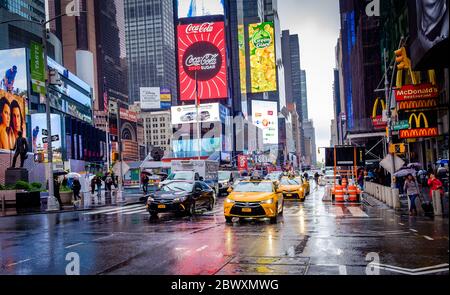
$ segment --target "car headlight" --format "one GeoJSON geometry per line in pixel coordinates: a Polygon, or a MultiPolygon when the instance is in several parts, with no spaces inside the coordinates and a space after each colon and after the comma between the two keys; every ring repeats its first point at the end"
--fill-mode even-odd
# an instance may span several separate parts
{"type": "Polygon", "coordinates": [[[274,198],[263,201],[259,202],[262,204],[272,204],[274,200],[272,199],[274,198]]]}
{"type": "Polygon", "coordinates": [[[227,198],[226,201],[226,203],[233,204],[231,203],[235,203],[235,201],[231,199],[227,198]]]}
{"type": "Polygon", "coordinates": [[[148,197],[147,199],[147,203],[155,202],[154,201],[154,199],[152,197],[148,197]]]}
{"type": "Polygon", "coordinates": [[[185,196],[181,197],[179,197],[174,199],[173,202],[176,203],[180,203],[186,201],[187,197],[185,196]]]}

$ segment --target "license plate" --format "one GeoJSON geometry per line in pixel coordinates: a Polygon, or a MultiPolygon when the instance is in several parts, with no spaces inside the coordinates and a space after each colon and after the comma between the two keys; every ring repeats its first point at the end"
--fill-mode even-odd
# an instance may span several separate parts
{"type": "Polygon", "coordinates": [[[158,209],[165,209],[166,207],[166,205],[158,205],[158,209]]]}
{"type": "Polygon", "coordinates": [[[250,208],[242,208],[242,212],[247,213],[252,212],[252,209],[250,208]]]}
{"type": "Polygon", "coordinates": [[[294,195],[290,194],[286,194],[287,197],[292,197],[294,195]]]}

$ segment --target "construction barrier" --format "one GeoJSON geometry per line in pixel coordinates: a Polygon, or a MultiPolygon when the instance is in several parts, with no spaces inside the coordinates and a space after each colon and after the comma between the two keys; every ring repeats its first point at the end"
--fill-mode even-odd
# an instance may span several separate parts
{"type": "Polygon", "coordinates": [[[364,186],[365,188],[365,192],[380,201],[384,203],[390,207],[396,210],[399,210],[401,206],[399,192],[399,190],[394,188],[386,187],[382,185],[376,183],[370,182],[365,182],[364,186]]]}

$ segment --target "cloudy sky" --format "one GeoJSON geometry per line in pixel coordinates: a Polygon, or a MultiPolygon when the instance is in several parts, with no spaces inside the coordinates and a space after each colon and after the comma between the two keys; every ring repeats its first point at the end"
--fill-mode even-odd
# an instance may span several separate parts
{"type": "MultiPolygon", "coordinates": [[[[333,0],[279,0],[279,13],[282,29],[289,29],[292,34],[299,34],[300,46],[301,64],[302,68],[306,70],[307,78],[308,104],[309,118],[314,120],[316,132],[316,143],[318,147],[330,146],[330,127],[333,110],[333,70],[335,66],[335,48],[340,28],[339,1],[333,0]]],[[[320,160],[323,156],[323,150],[318,158],[320,160]]]]}

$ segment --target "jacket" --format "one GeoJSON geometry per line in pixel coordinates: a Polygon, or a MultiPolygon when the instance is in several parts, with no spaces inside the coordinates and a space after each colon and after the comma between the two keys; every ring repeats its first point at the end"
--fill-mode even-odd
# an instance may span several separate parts
{"type": "Polygon", "coordinates": [[[415,180],[412,181],[406,180],[404,184],[404,190],[408,196],[415,195],[419,195],[419,189],[418,182],[415,180]]]}
{"type": "Polygon", "coordinates": [[[442,195],[443,191],[443,185],[441,181],[439,179],[435,178],[433,179],[429,179],[428,181],[428,185],[430,188],[430,197],[432,197],[433,193],[433,191],[439,190],[441,193],[442,195]]]}

